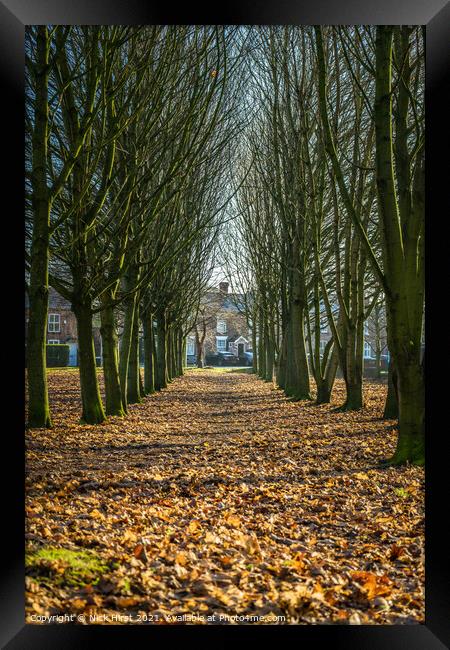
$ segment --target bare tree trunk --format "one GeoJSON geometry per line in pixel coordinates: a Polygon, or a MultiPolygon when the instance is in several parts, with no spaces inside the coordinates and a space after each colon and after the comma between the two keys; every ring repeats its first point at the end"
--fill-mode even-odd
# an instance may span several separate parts
{"type": "Polygon", "coordinates": [[[157,368],[155,384],[156,391],[167,387],[168,383],[167,364],[167,339],[166,316],[164,309],[160,309],[157,314],[157,368]]]}
{"type": "Polygon", "coordinates": [[[199,333],[197,325],[195,326],[196,338],[196,359],[198,368],[203,368],[205,364],[204,342],[206,337],[206,321],[207,320],[203,319],[202,324],[202,332],[201,337],[199,333]]]}
{"type": "Polygon", "coordinates": [[[87,424],[97,424],[102,422],[106,419],[100,395],[97,372],[93,336],[91,307],[85,304],[74,304],[72,307],[77,320],[77,326],[79,349],[79,364],[82,404],[82,412],[81,421],[87,424]]]}
{"type": "Polygon", "coordinates": [[[259,308],[258,329],[258,373],[260,378],[265,378],[266,374],[266,356],[264,347],[265,335],[265,321],[263,312],[262,307],[259,308]]]}
{"type": "MultiPolygon", "coordinates": [[[[408,91],[404,80],[400,83],[398,112],[399,117],[396,124],[396,169],[399,188],[399,204],[397,198],[394,174],[392,127],[392,60],[393,26],[379,26],[377,30],[376,47],[376,88],[375,109],[377,186],[384,234],[384,265],[389,289],[386,296],[389,346],[395,360],[398,382],[399,433],[396,452],[389,462],[393,464],[401,464],[407,461],[423,465],[425,456],[424,400],[424,382],[420,356],[424,296],[423,267],[423,251],[424,191],[424,176],[423,159],[418,151],[416,163],[416,175],[413,182],[414,192],[414,203],[408,202],[406,193],[410,191],[407,149],[406,111],[408,104],[408,91]],[[408,228],[401,229],[402,222],[408,224],[408,228]]],[[[409,74],[407,60],[403,74],[409,74]]]]}
{"type": "Polygon", "coordinates": [[[125,415],[122,403],[122,396],[120,384],[118,361],[118,341],[115,326],[113,306],[110,305],[108,296],[105,300],[105,305],[100,312],[101,322],[101,331],[103,351],[103,369],[105,386],[106,410],[107,415],[121,416],[125,415]]]}
{"type": "MultiPolygon", "coordinates": [[[[127,405],[128,390],[127,386],[128,382],[128,369],[130,357],[133,332],[136,298],[136,294],[134,292],[124,300],[124,321],[119,354],[119,372],[122,395],[122,404],[126,411],[127,405]]],[[[135,285],[136,275],[134,269],[129,269],[124,279],[124,289],[130,291],[135,285]]]]}
{"type": "Polygon", "coordinates": [[[153,327],[153,314],[149,312],[143,312],[143,319],[144,345],[144,390],[145,394],[151,394],[155,392],[155,363],[154,365],[155,357],[155,351],[153,327]]]}
{"type": "Polygon", "coordinates": [[[383,416],[384,419],[398,419],[398,398],[397,375],[393,358],[391,357],[388,370],[388,388],[385,406],[383,416]]]}
{"type": "Polygon", "coordinates": [[[134,300],[134,306],[133,323],[131,333],[130,347],[127,378],[127,403],[130,404],[138,403],[141,401],[140,388],[140,374],[139,351],[139,304],[138,300],[134,300]]]}
{"type": "Polygon", "coordinates": [[[258,360],[257,341],[256,320],[254,317],[252,320],[252,346],[253,354],[252,365],[253,373],[256,374],[258,373],[258,360]]]}

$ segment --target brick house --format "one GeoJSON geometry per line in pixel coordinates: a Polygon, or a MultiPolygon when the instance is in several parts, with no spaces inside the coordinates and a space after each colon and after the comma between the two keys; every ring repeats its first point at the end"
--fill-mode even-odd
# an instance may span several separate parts
{"type": "MultiPolygon", "coordinates": [[[[197,324],[197,329],[202,329],[204,323],[205,329],[204,351],[205,356],[223,351],[232,352],[236,357],[252,349],[251,330],[248,325],[243,302],[244,298],[243,294],[229,293],[229,282],[220,282],[217,288],[210,288],[206,293],[202,302],[202,309],[197,324]]],[[[196,335],[195,328],[187,335],[187,361],[188,365],[196,363],[196,335]]]]}
{"type": "MultiPolygon", "coordinates": [[[[70,349],[69,352],[69,366],[78,366],[78,350],[77,327],[76,318],[71,309],[71,303],[64,298],[55,290],[49,286],[48,312],[47,333],[47,344],[68,344],[70,349]]],[[[99,317],[96,314],[93,321],[94,325],[93,329],[94,347],[98,365],[102,364],[102,348],[99,317]]],[[[28,323],[29,313],[29,303],[27,294],[26,293],[25,313],[26,323],[28,323]]]]}
{"type": "MultiPolygon", "coordinates": [[[[203,316],[198,318],[197,326],[200,331],[204,320],[206,331],[204,346],[204,356],[222,351],[228,351],[238,357],[252,348],[252,336],[245,314],[244,296],[240,294],[231,294],[228,290],[229,286],[227,282],[221,282],[217,288],[211,288],[205,295],[202,303],[203,307],[203,316]]],[[[374,312],[364,324],[364,343],[363,358],[365,375],[370,376],[375,371],[377,346],[381,355],[380,361],[382,370],[387,371],[389,356],[387,348],[385,323],[383,318],[378,313],[376,321],[374,312]]],[[[187,364],[191,365],[196,363],[196,334],[194,328],[187,336],[187,364]]],[[[324,312],[320,336],[320,351],[322,356],[328,341],[333,337],[324,312]]],[[[307,357],[311,356],[307,347],[307,357]]],[[[342,374],[338,368],[338,375],[342,374]]]]}

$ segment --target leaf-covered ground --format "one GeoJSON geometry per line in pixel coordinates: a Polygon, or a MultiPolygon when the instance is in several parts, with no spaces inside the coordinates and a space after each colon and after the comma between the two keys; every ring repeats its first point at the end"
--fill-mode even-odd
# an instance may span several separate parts
{"type": "Polygon", "coordinates": [[[331,406],[289,402],[274,386],[239,371],[192,370],[161,392],[132,407],[128,418],[111,418],[103,426],[78,425],[80,406],[77,371],[53,370],[49,374],[54,429],[27,432],[27,569],[26,586],[28,623],[72,620],[82,623],[222,623],[379,624],[422,623],[424,619],[424,470],[416,467],[376,469],[376,463],[393,452],[396,435],[393,422],[380,420],[386,386],[367,383],[365,389],[366,408],[359,412],[337,413],[332,410],[343,401],[344,385],[338,379],[331,406]]]}

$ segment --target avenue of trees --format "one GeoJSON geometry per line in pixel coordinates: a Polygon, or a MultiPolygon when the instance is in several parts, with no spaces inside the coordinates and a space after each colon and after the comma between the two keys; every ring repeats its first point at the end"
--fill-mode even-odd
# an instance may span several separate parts
{"type": "Polygon", "coordinates": [[[386,329],[390,356],[389,387],[384,417],[399,417],[398,447],[390,463],[424,463],[424,358],[423,347],[424,271],[424,41],[421,27],[253,27],[246,63],[252,73],[247,97],[254,115],[241,143],[242,174],[238,169],[235,184],[242,183],[233,204],[235,218],[221,240],[224,261],[237,288],[247,291],[246,312],[253,326],[254,369],[263,379],[276,382],[292,400],[310,399],[310,374],[317,387],[317,403],[329,402],[338,366],[346,385],[345,411],[362,408],[364,324],[370,322],[386,329]],[[324,350],[321,346],[320,332],[327,327],[332,335],[324,350]]]}
{"type": "Polygon", "coordinates": [[[77,321],[83,422],[96,425],[110,415],[126,415],[128,407],[183,373],[186,335],[197,325],[197,347],[202,346],[202,298],[216,263],[218,249],[234,289],[241,291],[253,337],[254,369],[263,380],[274,381],[292,400],[311,400],[310,376],[316,385],[316,403],[329,402],[338,367],[347,387],[343,410],[362,409],[364,323],[385,329],[390,357],[389,386],[385,417],[398,417],[398,445],[390,464],[424,463],[424,362],[423,343],[424,281],[424,41],[422,28],[405,26],[286,27],[158,26],[32,26],[26,31],[26,272],[30,308],[27,337],[28,426],[51,427],[45,359],[49,285],[70,302],[77,321]],[[93,345],[93,318],[101,319],[105,400],[101,399],[93,345]],[[326,326],[333,336],[323,350],[319,334],[326,326]],[[139,342],[142,333],[144,345],[144,373],[140,373],[139,342]]]}
{"type": "Polygon", "coordinates": [[[221,208],[228,198],[216,189],[225,185],[230,145],[238,130],[235,107],[238,87],[228,82],[237,58],[231,49],[233,30],[211,27],[34,26],[26,30],[26,234],[27,288],[30,306],[27,339],[29,427],[51,427],[45,360],[49,284],[71,303],[77,322],[83,422],[96,425],[108,415],[125,415],[128,404],[138,402],[142,396],[165,387],[172,378],[182,373],[185,341],[201,295],[212,269],[221,208]],[[104,405],[100,396],[93,343],[93,316],[100,314],[106,399],[104,405]],[[139,369],[139,330],[143,330],[145,369],[143,381],[139,369]]]}

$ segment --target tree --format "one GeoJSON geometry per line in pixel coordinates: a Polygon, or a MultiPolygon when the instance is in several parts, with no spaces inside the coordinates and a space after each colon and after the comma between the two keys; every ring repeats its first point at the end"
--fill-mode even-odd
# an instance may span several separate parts
{"type": "Polygon", "coordinates": [[[378,201],[382,228],[383,257],[388,325],[388,343],[394,357],[397,375],[399,418],[399,433],[396,452],[389,463],[398,465],[407,461],[424,464],[424,381],[421,351],[424,299],[424,140],[423,117],[423,45],[412,27],[395,28],[379,26],[376,37],[376,94],[374,107],[376,138],[376,158],[378,201]],[[393,83],[394,51],[396,66],[396,111],[393,110],[393,83]]]}
{"type": "MultiPolygon", "coordinates": [[[[96,70],[80,70],[77,64],[69,71],[67,61],[67,42],[72,34],[72,27],[59,27],[52,29],[46,26],[26,27],[26,98],[26,133],[27,205],[30,218],[27,241],[27,269],[29,276],[29,313],[27,351],[28,381],[28,426],[33,427],[51,427],[51,420],[48,399],[45,352],[48,306],[48,283],[49,245],[52,234],[61,223],[61,219],[51,223],[51,212],[81,154],[84,145],[92,128],[94,117],[101,103],[96,95],[96,70]],[[58,136],[53,130],[61,119],[61,106],[70,95],[76,77],[85,81],[87,90],[84,99],[85,112],[77,121],[77,132],[69,139],[67,134],[59,139],[61,156],[55,156],[54,145],[58,143],[58,136]],[[61,84],[61,74],[65,78],[61,84]]],[[[81,45],[81,50],[84,54],[92,48],[95,53],[94,43],[88,40],[81,45]]]]}

